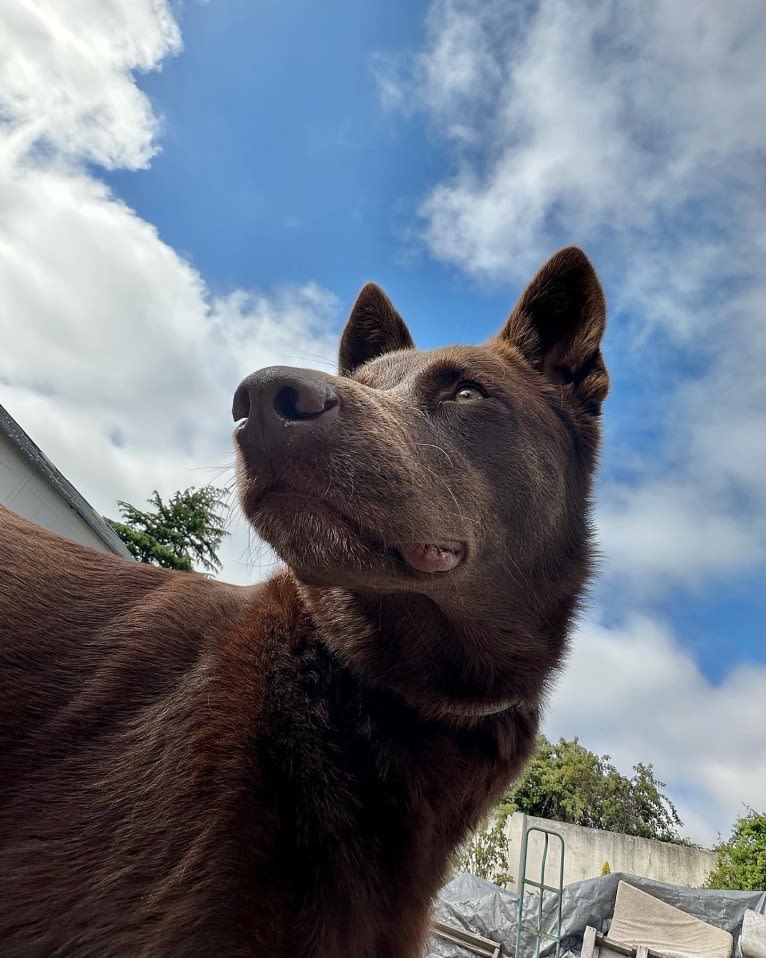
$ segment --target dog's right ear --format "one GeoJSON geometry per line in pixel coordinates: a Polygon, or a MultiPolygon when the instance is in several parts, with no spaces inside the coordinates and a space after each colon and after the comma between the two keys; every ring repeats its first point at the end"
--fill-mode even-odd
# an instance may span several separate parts
{"type": "Polygon", "coordinates": [[[341,339],[339,354],[339,375],[348,375],[364,363],[382,354],[396,350],[414,348],[414,342],[403,320],[381,288],[373,283],[367,283],[360,292],[352,309],[341,339]]]}
{"type": "Polygon", "coordinates": [[[609,380],[600,350],[600,343],[605,327],[606,309],[603,291],[592,265],[583,251],[574,246],[559,251],[542,267],[523,293],[502,331],[495,339],[496,344],[509,343],[518,349],[530,365],[558,387],[562,395],[568,395],[590,414],[598,415],[609,386],[609,380]]]}

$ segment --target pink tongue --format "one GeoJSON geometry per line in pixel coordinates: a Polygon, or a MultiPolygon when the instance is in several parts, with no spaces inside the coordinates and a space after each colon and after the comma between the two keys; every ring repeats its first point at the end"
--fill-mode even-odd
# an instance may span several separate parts
{"type": "Polygon", "coordinates": [[[422,543],[409,543],[399,547],[402,556],[409,565],[419,571],[430,573],[439,572],[446,572],[456,567],[462,560],[464,553],[463,544],[457,543],[446,543],[441,546],[422,543]]]}

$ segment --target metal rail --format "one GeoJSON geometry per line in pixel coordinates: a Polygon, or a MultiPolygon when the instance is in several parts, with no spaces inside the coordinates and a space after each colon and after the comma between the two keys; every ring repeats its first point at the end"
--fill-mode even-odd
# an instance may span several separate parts
{"type": "Polygon", "coordinates": [[[515,948],[515,958],[526,958],[522,948],[522,934],[529,934],[536,942],[533,958],[540,958],[540,950],[544,942],[555,942],[554,958],[559,958],[560,952],[563,894],[563,879],[565,848],[564,839],[559,833],[535,826],[525,829],[520,866],[518,915],[515,948]],[[527,865],[529,837],[532,832],[541,833],[544,837],[544,842],[539,881],[527,877],[527,865]],[[560,844],[559,881],[558,886],[545,884],[546,865],[551,837],[557,839],[560,844]],[[546,892],[557,896],[556,911],[556,930],[554,934],[543,930],[543,906],[546,892]],[[526,893],[527,887],[538,889],[536,916],[536,925],[524,924],[524,903],[529,897],[526,893]]]}

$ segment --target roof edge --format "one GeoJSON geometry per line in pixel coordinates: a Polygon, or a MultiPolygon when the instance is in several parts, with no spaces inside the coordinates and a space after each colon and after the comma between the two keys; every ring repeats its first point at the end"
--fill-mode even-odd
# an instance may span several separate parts
{"type": "Polygon", "coordinates": [[[123,542],[105,520],[63,475],[3,406],[0,403],[0,434],[4,435],[31,467],[47,481],[112,553],[130,560],[134,558],[123,542]]]}

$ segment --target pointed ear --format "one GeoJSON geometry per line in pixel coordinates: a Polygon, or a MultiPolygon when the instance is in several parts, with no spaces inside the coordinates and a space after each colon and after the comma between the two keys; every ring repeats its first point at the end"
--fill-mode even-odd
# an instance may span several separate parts
{"type": "Polygon", "coordinates": [[[414,348],[414,343],[403,320],[381,288],[373,283],[368,283],[361,290],[353,307],[342,336],[339,351],[339,374],[348,376],[360,365],[384,353],[400,349],[414,348]]]}
{"type": "Polygon", "coordinates": [[[568,247],[555,254],[541,269],[525,290],[495,342],[509,344],[517,348],[532,366],[540,371],[548,380],[564,389],[588,412],[597,415],[608,391],[609,381],[600,350],[600,342],[605,328],[606,308],[602,289],[593,267],[583,251],[575,247],[568,247]]]}

